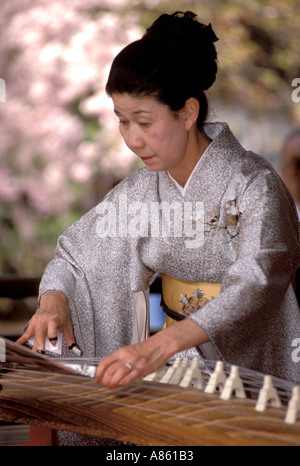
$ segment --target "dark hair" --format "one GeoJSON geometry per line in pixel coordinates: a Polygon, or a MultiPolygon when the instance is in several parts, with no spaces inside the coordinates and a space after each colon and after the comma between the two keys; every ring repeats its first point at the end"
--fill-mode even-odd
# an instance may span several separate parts
{"type": "Polygon", "coordinates": [[[171,15],[164,14],[155,21],[142,38],[130,44],[121,51],[113,61],[105,91],[111,96],[114,93],[127,93],[137,96],[153,95],[161,102],[168,105],[174,112],[183,108],[187,99],[194,97],[200,102],[200,111],[197,124],[200,129],[208,113],[208,104],[205,92],[215,81],[217,70],[217,55],[214,42],[218,40],[210,25],[205,25],[197,21],[194,13],[189,12],[176,12],[171,15]]]}

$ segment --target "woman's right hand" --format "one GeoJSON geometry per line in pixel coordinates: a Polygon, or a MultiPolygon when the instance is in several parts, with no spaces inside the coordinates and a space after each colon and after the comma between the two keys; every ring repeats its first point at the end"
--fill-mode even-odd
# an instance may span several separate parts
{"type": "MultiPolygon", "coordinates": [[[[54,339],[57,337],[57,330],[63,334],[67,347],[69,347],[75,343],[70,312],[66,295],[61,292],[53,291],[44,294],[41,298],[40,305],[38,309],[31,319],[23,335],[18,339],[16,343],[23,344],[31,338],[34,337],[33,351],[45,351],[45,338],[54,339]]],[[[56,341],[54,340],[52,345],[56,346],[56,341]]]]}

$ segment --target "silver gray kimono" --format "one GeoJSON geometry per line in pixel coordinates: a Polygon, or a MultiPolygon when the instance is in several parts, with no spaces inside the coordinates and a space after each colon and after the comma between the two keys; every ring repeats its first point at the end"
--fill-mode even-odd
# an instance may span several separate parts
{"type": "Polygon", "coordinates": [[[213,140],[193,173],[183,197],[167,172],[152,172],[145,168],[135,171],[108,194],[105,200],[68,229],[59,239],[55,258],[47,267],[41,283],[40,294],[53,290],[60,290],[68,296],[76,339],[85,356],[102,358],[122,346],[132,343],[134,319],[134,292],[146,290],[157,272],[182,280],[221,283],[221,294],[190,317],[207,332],[219,359],[235,364],[300,383],[300,364],[293,361],[293,340],[300,337],[300,312],[291,282],[292,276],[300,264],[299,227],[295,207],[290,195],[278,175],[264,159],[242,147],[224,123],[205,124],[205,132],[213,140]],[[204,224],[203,243],[196,248],[191,235],[153,234],[150,207],[164,202],[168,205],[204,205],[204,224]],[[147,214],[148,224],[143,223],[147,214]],[[134,234],[140,228],[139,235],[134,234]]]}

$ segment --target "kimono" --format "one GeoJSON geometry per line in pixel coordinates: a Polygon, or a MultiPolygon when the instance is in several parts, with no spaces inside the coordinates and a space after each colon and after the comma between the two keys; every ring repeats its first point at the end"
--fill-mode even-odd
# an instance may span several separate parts
{"type": "MultiPolygon", "coordinates": [[[[76,340],[85,357],[102,358],[121,347],[135,341],[136,297],[144,297],[157,273],[184,282],[218,285],[221,291],[204,305],[187,316],[202,327],[209,337],[216,359],[300,383],[300,365],[293,357],[293,342],[300,337],[300,311],[292,284],[292,277],[300,265],[299,225],[294,202],[280,177],[265,159],[244,149],[236,139],[226,123],[206,123],[204,129],[211,142],[181,191],[167,172],[151,172],[145,167],[135,171],[108,193],[103,201],[74,224],[59,238],[55,258],[48,264],[41,282],[40,295],[53,290],[64,292],[68,299],[76,340]]],[[[69,354],[65,347],[64,354],[69,354]]]]}

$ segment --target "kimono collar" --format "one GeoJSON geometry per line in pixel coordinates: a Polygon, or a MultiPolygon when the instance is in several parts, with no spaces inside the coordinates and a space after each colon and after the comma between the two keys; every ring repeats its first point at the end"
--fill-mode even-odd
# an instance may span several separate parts
{"type": "Polygon", "coordinates": [[[229,147],[235,147],[240,150],[244,150],[231,131],[227,123],[222,122],[204,123],[203,129],[205,133],[212,141],[200,158],[189,177],[183,188],[167,171],[168,176],[172,181],[175,185],[182,196],[184,196],[194,175],[203,164],[209,159],[212,154],[216,153],[220,153],[220,149],[225,150],[229,147]]]}

